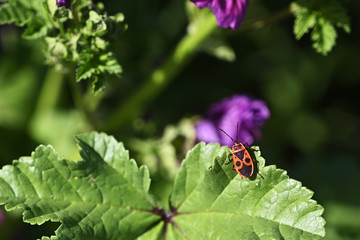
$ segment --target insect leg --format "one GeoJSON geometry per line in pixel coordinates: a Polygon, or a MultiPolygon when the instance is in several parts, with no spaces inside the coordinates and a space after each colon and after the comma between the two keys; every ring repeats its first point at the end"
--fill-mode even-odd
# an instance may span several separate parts
{"type": "Polygon", "coordinates": [[[263,178],[264,180],[264,178],[259,172],[258,166],[258,162],[255,158],[255,160],[254,164],[255,162],[254,167],[256,169],[254,169],[259,176],[261,176],[261,178],[263,178]]]}
{"type": "Polygon", "coordinates": [[[224,163],[226,164],[230,164],[232,161],[232,159],[230,159],[230,155],[231,156],[233,155],[231,154],[228,155],[228,160],[230,161],[224,163]]]}

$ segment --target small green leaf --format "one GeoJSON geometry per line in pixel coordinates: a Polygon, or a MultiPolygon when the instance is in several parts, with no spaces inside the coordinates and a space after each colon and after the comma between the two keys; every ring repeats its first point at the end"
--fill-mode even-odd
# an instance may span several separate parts
{"type": "Polygon", "coordinates": [[[33,14],[32,12],[20,5],[15,3],[7,3],[0,6],[0,24],[8,24],[13,23],[19,26],[22,26],[26,24],[33,14]]]}
{"type": "Polygon", "coordinates": [[[64,7],[60,7],[62,8],[57,8],[54,13],[54,19],[58,19],[60,22],[64,22],[68,21],[68,20],[73,18],[72,12],[68,9],[64,7]]]}
{"type": "Polygon", "coordinates": [[[7,210],[18,208],[23,208],[24,221],[33,224],[41,224],[46,221],[62,222],[55,236],[50,239],[132,239],[143,234],[148,229],[159,221],[160,217],[152,213],[155,204],[148,192],[150,184],[149,173],[146,167],[138,168],[134,160],[130,160],[128,153],[124,148],[123,144],[117,142],[114,138],[98,133],[92,133],[77,136],[78,145],[81,149],[80,154],[83,160],[76,162],[60,159],[54,149],[50,146],[40,146],[32,153],[31,157],[24,157],[14,161],[12,166],[4,166],[0,172],[0,203],[5,204],[7,210]]]}
{"type": "Polygon", "coordinates": [[[325,222],[321,216],[323,208],[311,199],[313,192],[301,186],[301,183],[289,178],[284,170],[278,169],[274,165],[264,167],[264,160],[260,155],[257,147],[253,147],[255,158],[259,163],[259,169],[264,178],[257,177],[253,179],[243,179],[231,169],[231,165],[226,165],[228,148],[221,148],[216,144],[205,145],[200,142],[187,156],[180,170],[175,182],[174,192],[171,198],[172,207],[176,210],[177,215],[173,218],[175,229],[173,230],[190,239],[304,239],[321,239],[325,234],[324,226],[325,222]],[[202,171],[207,164],[215,159],[213,166],[208,170],[202,171]]]}
{"type": "Polygon", "coordinates": [[[86,22],[86,26],[84,30],[84,32],[86,35],[93,36],[101,36],[105,34],[106,34],[107,27],[105,21],[104,21],[102,16],[98,14],[94,11],[90,11],[89,14],[89,18],[86,22]]]}
{"type": "Polygon", "coordinates": [[[18,26],[22,26],[26,25],[25,31],[23,37],[28,39],[32,39],[39,38],[45,36],[50,28],[49,24],[44,21],[45,20],[42,15],[44,13],[41,3],[39,8],[35,3],[34,5],[27,3],[30,1],[23,1],[12,1],[4,4],[0,6],[0,24],[8,24],[13,23],[18,26]],[[36,11],[41,7],[42,11],[36,11]]]}
{"type": "Polygon", "coordinates": [[[294,32],[296,36],[296,39],[299,39],[312,28],[313,28],[316,22],[316,13],[315,15],[312,11],[311,13],[307,8],[300,8],[298,4],[294,3],[293,2],[293,7],[296,7],[300,9],[296,12],[296,17],[294,25],[294,32]]]}
{"type": "Polygon", "coordinates": [[[24,30],[23,37],[30,40],[37,39],[39,39],[46,36],[48,34],[49,28],[48,26],[44,25],[39,25],[33,24],[29,26],[24,30]]]}
{"type": "Polygon", "coordinates": [[[122,72],[122,69],[112,53],[112,52],[103,53],[97,54],[91,51],[86,51],[80,52],[80,63],[76,71],[76,80],[79,81],[86,79],[91,79],[94,92],[98,92],[104,87],[104,83],[103,79],[105,74],[110,74],[115,75],[119,77],[122,72]]]}
{"type": "Polygon", "coordinates": [[[299,0],[292,3],[291,6],[295,16],[294,31],[296,38],[299,39],[312,28],[311,38],[313,41],[313,46],[316,50],[316,51],[325,55],[330,52],[335,45],[337,36],[336,27],[342,28],[345,32],[350,33],[350,21],[345,9],[338,0],[299,0]]]}
{"type": "Polygon", "coordinates": [[[319,52],[325,55],[329,52],[330,52],[333,47],[336,43],[337,33],[333,25],[328,21],[322,18],[318,20],[318,24],[315,26],[311,35],[311,39],[313,40],[313,47],[319,52]]]}
{"type": "Polygon", "coordinates": [[[66,46],[60,41],[62,40],[57,38],[51,37],[46,37],[45,40],[47,44],[49,53],[57,59],[63,59],[67,57],[68,53],[66,46]]]}
{"type": "Polygon", "coordinates": [[[56,4],[56,1],[49,0],[45,0],[44,3],[44,4],[46,7],[46,8],[51,15],[52,16],[54,16],[55,12],[59,9],[56,4]]]}

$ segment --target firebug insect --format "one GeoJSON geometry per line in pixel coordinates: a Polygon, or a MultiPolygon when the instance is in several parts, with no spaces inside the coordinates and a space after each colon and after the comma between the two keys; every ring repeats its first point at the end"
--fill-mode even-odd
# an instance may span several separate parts
{"type": "MultiPolygon", "coordinates": [[[[235,167],[235,169],[240,176],[244,178],[248,178],[252,176],[254,171],[255,168],[256,170],[256,165],[254,168],[254,162],[251,157],[248,151],[249,147],[248,148],[247,143],[243,144],[238,141],[238,122],[237,127],[237,136],[235,140],[227,134],[224,130],[220,129],[219,130],[226,134],[229,138],[233,141],[232,152],[229,156],[230,157],[232,154],[233,162],[233,170],[235,167]]],[[[258,171],[257,173],[264,179],[264,178],[258,171]]],[[[229,162],[225,163],[228,164],[231,162],[230,158],[229,158],[229,162]]]]}

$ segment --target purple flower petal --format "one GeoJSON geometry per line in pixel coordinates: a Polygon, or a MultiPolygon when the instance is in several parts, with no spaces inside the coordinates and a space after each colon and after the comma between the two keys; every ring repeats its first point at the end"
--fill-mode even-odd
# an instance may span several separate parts
{"type": "Polygon", "coordinates": [[[217,142],[219,135],[218,131],[215,127],[210,121],[204,120],[197,124],[196,127],[196,131],[198,134],[197,136],[206,142],[217,142]]]}
{"type": "Polygon", "coordinates": [[[61,7],[70,8],[70,4],[71,0],[57,0],[56,3],[57,7],[61,7]]]}
{"type": "Polygon", "coordinates": [[[248,3],[248,0],[189,0],[201,8],[207,7],[211,8],[217,20],[218,25],[224,28],[231,27],[233,30],[239,27],[243,20],[245,15],[248,3]]]}
{"type": "Polygon", "coordinates": [[[266,105],[263,101],[250,98],[248,96],[240,95],[235,95],[235,96],[223,99],[222,101],[211,106],[205,114],[205,119],[199,122],[196,126],[197,138],[199,141],[210,142],[218,142],[222,145],[225,145],[231,147],[233,144],[232,140],[227,136],[219,131],[219,128],[224,130],[231,137],[235,140],[236,139],[243,143],[252,144],[254,140],[260,138],[261,134],[260,128],[270,116],[270,112],[266,105]],[[239,128],[237,133],[237,125],[239,122],[239,128]]]}

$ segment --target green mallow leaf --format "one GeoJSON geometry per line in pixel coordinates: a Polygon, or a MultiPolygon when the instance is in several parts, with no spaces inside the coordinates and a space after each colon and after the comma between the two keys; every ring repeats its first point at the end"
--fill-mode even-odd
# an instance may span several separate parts
{"type": "Polygon", "coordinates": [[[332,50],[336,43],[337,34],[336,27],[341,28],[348,33],[350,32],[350,21],[345,9],[338,0],[299,0],[292,3],[292,8],[295,13],[294,33],[297,39],[301,39],[303,35],[311,30],[311,38],[313,41],[313,46],[316,50],[316,51],[325,55],[332,50]]]}
{"type": "Polygon", "coordinates": [[[24,208],[24,221],[33,224],[41,224],[46,221],[53,221],[62,223],[56,234],[52,239],[132,239],[141,235],[155,223],[159,221],[159,216],[152,213],[154,203],[148,192],[150,184],[149,173],[146,167],[138,168],[134,160],[130,160],[128,153],[122,144],[104,134],[93,133],[77,136],[77,142],[81,149],[82,161],[75,162],[67,160],[61,160],[51,146],[40,146],[32,153],[31,157],[23,157],[13,162],[13,166],[5,166],[0,172],[0,203],[4,203],[7,210],[18,208],[24,208]]]}
{"type": "Polygon", "coordinates": [[[208,169],[211,165],[215,158],[223,156],[227,152],[227,148],[222,148],[217,144],[210,144],[206,145],[203,143],[197,145],[190,151],[188,153],[184,161],[183,161],[179,171],[175,179],[173,192],[170,199],[171,206],[175,207],[179,207],[188,197],[194,190],[204,179],[205,172],[209,171],[208,169]]]}
{"type": "Polygon", "coordinates": [[[260,155],[259,147],[254,147],[254,158],[259,164],[259,170],[265,179],[255,175],[249,179],[243,179],[232,169],[231,164],[226,165],[229,150],[220,147],[216,144],[206,144],[200,143],[188,154],[181,167],[175,182],[174,193],[171,198],[171,202],[174,212],[173,222],[175,227],[169,229],[169,234],[174,231],[190,239],[321,239],[325,234],[324,226],[325,222],[321,216],[323,208],[311,199],[313,192],[301,186],[301,183],[289,178],[284,170],[278,169],[274,165],[264,167],[265,161],[260,155]],[[204,170],[204,159],[213,160],[212,168],[204,170]]]}
{"type": "Polygon", "coordinates": [[[129,156],[122,143],[118,143],[115,139],[104,134],[93,133],[77,136],[82,160],[76,162],[60,159],[51,146],[39,146],[30,157],[24,157],[14,161],[12,166],[5,166],[0,172],[0,203],[4,204],[7,210],[18,208],[24,209],[24,221],[34,224],[40,224],[46,221],[62,222],[53,239],[268,239],[321,239],[325,233],[324,226],[325,222],[321,215],[324,209],[310,198],[314,194],[299,182],[289,178],[284,170],[278,169],[274,166],[266,166],[258,147],[253,147],[250,151],[257,166],[264,179],[255,174],[247,179],[243,179],[232,169],[231,164],[226,164],[230,150],[217,144],[208,144],[200,143],[188,152],[176,176],[173,191],[170,198],[171,212],[163,210],[148,192],[150,185],[149,171],[143,166],[138,168],[134,160],[130,160],[129,156]]]}

